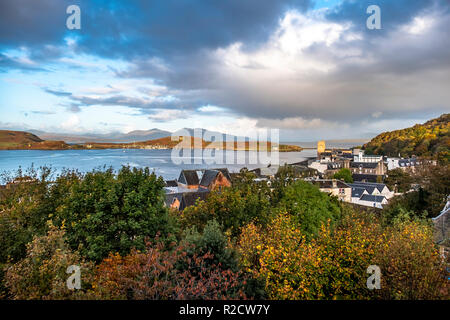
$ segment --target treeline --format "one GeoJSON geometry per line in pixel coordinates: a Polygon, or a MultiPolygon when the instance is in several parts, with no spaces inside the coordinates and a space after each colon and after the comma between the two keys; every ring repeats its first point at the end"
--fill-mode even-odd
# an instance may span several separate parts
{"type": "Polygon", "coordinates": [[[66,171],[55,176],[47,167],[18,173],[5,179],[22,181],[2,190],[0,196],[0,290],[2,299],[449,299],[448,282],[445,277],[445,265],[433,241],[432,229],[428,220],[420,217],[419,213],[406,209],[399,214],[391,214],[388,219],[372,211],[358,211],[321,192],[315,185],[293,179],[288,172],[280,173],[270,186],[263,182],[254,182],[252,174],[244,169],[234,178],[233,187],[211,193],[206,201],[202,201],[180,213],[164,207],[164,181],[146,169],[123,167],[118,173],[106,168],[83,174],[76,171],[66,171]],[[369,290],[366,285],[368,265],[378,265],[382,270],[381,290],[369,290]],[[81,269],[81,290],[69,290],[66,285],[68,265],[78,265],[81,269]]]}
{"type": "Polygon", "coordinates": [[[450,114],[444,114],[437,118],[429,121],[424,124],[418,124],[409,128],[382,133],[363,146],[367,154],[385,155],[395,157],[399,155],[403,157],[417,156],[437,158],[440,162],[449,164],[450,160],[450,114]]]}

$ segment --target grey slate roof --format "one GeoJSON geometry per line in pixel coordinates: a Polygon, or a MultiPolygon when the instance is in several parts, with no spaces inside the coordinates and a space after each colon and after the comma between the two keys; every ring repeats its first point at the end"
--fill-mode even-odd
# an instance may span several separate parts
{"type": "Polygon", "coordinates": [[[352,187],[363,188],[367,190],[369,194],[372,194],[375,188],[381,193],[386,186],[387,185],[379,183],[363,182],[355,182],[350,184],[352,187]]]}
{"type": "Polygon", "coordinates": [[[175,180],[166,180],[165,182],[165,186],[168,187],[177,187],[178,185],[177,181],[175,180]]]}
{"type": "Polygon", "coordinates": [[[191,206],[196,204],[197,199],[202,200],[206,200],[207,197],[209,193],[208,191],[199,191],[195,192],[191,192],[185,193],[183,195],[183,199],[181,207],[180,205],[180,210],[184,210],[186,207],[191,206]]]}
{"type": "Polygon", "coordinates": [[[400,159],[399,162],[399,166],[402,167],[406,167],[415,166],[419,164],[419,161],[415,158],[411,158],[407,159],[400,159]]]}
{"type": "Polygon", "coordinates": [[[385,198],[384,196],[374,195],[370,195],[364,194],[360,199],[360,200],[374,202],[381,203],[385,198]]]}
{"type": "Polygon", "coordinates": [[[354,181],[358,181],[360,182],[364,180],[366,181],[375,183],[377,181],[377,177],[381,177],[384,181],[384,175],[368,174],[354,174],[356,173],[352,174],[352,177],[354,181]]]}
{"type": "MultiPolygon", "coordinates": [[[[317,185],[319,185],[319,188],[332,188],[333,186],[333,181],[331,180],[313,180],[312,182],[317,185]]],[[[336,182],[336,187],[339,188],[350,188],[350,186],[342,181],[338,180],[336,182]]]]}
{"type": "Polygon", "coordinates": [[[196,171],[194,170],[182,170],[178,179],[179,182],[183,184],[190,185],[198,185],[199,183],[199,179],[196,171]]]}
{"type": "Polygon", "coordinates": [[[378,162],[351,162],[350,165],[353,168],[366,168],[373,169],[377,168],[378,164],[378,162]]]}
{"type": "Polygon", "coordinates": [[[229,171],[228,168],[216,168],[212,170],[215,170],[220,171],[225,177],[226,178],[231,182],[231,176],[229,171]]]}
{"type": "Polygon", "coordinates": [[[197,199],[204,200],[206,199],[210,191],[206,190],[199,190],[197,191],[190,192],[176,193],[172,193],[166,194],[165,199],[165,204],[169,207],[173,202],[177,198],[180,203],[179,211],[183,211],[186,207],[194,205],[197,200],[197,199]]]}
{"type": "Polygon", "coordinates": [[[214,180],[220,172],[221,171],[215,170],[206,170],[203,175],[201,180],[200,185],[204,187],[208,187],[214,180]]]}
{"type": "Polygon", "coordinates": [[[360,198],[366,190],[364,188],[352,187],[351,196],[351,197],[355,197],[360,198]]]}

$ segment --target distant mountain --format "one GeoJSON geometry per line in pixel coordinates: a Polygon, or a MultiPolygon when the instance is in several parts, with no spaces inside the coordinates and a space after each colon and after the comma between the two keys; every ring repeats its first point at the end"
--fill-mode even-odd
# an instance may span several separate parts
{"type": "Polygon", "coordinates": [[[38,136],[44,140],[60,140],[65,141],[68,143],[85,143],[89,142],[104,143],[121,143],[140,142],[144,141],[157,139],[169,136],[171,135],[171,132],[158,129],[154,128],[149,130],[137,130],[126,133],[114,132],[106,134],[71,134],[51,133],[35,130],[30,130],[28,131],[38,136]]]}
{"type": "Polygon", "coordinates": [[[367,154],[376,154],[392,156],[397,156],[399,155],[403,157],[415,155],[417,156],[436,157],[440,160],[449,163],[450,161],[450,114],[443,114],[438,118],[430,120],[423,124],[417,124],[409,128],[387,132],[380,134],[363,146],[367,154]]]}
{"type": "MultiPolygon", "coordinates": [[[[175,135],[184,136],[188,133],[189,135],[193,137],[194,135],[195,130],[197,130],[197,132],[201,132],[203,139],[207,141],[212,141],[210,140],[216,139],[220,137],[222,138],[222,141],[226,141],[227,137],[227,134],[216,131],[212,131],[201,128],[184,128],[179,130],[178,130],[173,133],[175,135]]],[[[228,138],[233,140],[236,141],[249,141],[248,137],[238,136],[232,135],[228,135],[228,138]]]]}
{"type": "MultiPolygon", "coordinates": [[[[185,136],[189,135],[193,137],[195,130],[199,130],[205,140],[209,141],[213,138],[222,137],[224,142],[226,138],[226,134],[220,132],[203,129],[185,128],[172,132],[155,128],[147,130],[135,130],[127,133],[113,132],[106,134],[77,134],[55,133],[48,132],[37,130],[26,130],[29,132],[37,136],[43,140],[57,140],[64,141],[70,144],[95,143],[128,143],[141,142],[158,139],[171,136],[172,135],[185,136]]],[[[230,135],[228,136],[237,141],[248,141],[248,138],[238,136],[230,135]]]]}

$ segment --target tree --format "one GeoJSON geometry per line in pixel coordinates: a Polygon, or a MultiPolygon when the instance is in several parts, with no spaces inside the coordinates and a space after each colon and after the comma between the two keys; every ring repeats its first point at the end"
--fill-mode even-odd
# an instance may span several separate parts
{"type": "Polygon", "coordinates": [[[277,207],[276,212],[286,212],[293,216],[303,234],[309,239],[317,235],[321,225],[328,222],[333,223],[339,219],[341,214],[341,210],[338,200],[321,191],[315,186],[310,183],[300,180],[287,187],[284,192],[284,195],[277,207]]]}
{"type": "Polygon", "coordinates": [[[215,220],[211,220],[206,223],[203,233],[199,233],[195,227],[191,227],[184,232],[184,237],[183,242],[190,253],[192,255],[196,254],[200,256],[207,254],[212,254],[213,256],[211,263],[225,269],[230,269],[234,271],[238,271],[238,260],[236,251],[228,245],[228,239],[223,233],[219,224],[215,220]]]}
{"type": "Polygon", "coordinates": [[[400,155],[404,157],[413,155],[423,157],[438,159],[440,163],[444,165],[449,163],[450,159],[450,114],[443,114],[438,118],[430,120],[423,124],[417,124],[412,127],[383,133],[374,138],[368,143],[363,146],[368,154],[377,154],[396,157],[400,155]]]}
{"type": "Polygon", "coordinates": [[[150,172],[148,168],[142,169],[123,167],[116,176],[112,170],[89,172],[80,179],[72,182],[62,204],[57,209],[54,220],[58,225],[67,224],[67,239],[72,249],[79,249],[83,256],[98,263],[111,252],[117,252],[123,255],[128,254],[132,248],[144,250],[147,237],[153,239],[159,231],[164,238],[176,231],[164,203],[163,179],[150,172]]]}
{"type": "Polygon", "coordinates": [[[238,184],[232,187],[211,192],[205,201],[200,201],[194,206],[189,207],[184,210],[180,217],[181,224],[185,229],[194,226],[201,232],[209,220],[216,220],[222,228],[222,231],[230,233],[232,237],[239,236],[240,228],[252,221],[257,221],[257,223],[266,224],[270,219],[271,214],[270,203],[271,199],[270,190],[264,182],[256,183],[252,181],[247,184],[238,184]]]}
{"type": "Polygon", "coordinates": [[[65,229],[59,229],[50,224],[49,232],[46,236],[35,237],[27,246],[26,257],[15,264],[10,264],[6,269],[5,281],[10,294],[13,299],[76,299],[83,298],[84,294],[89,287],[89,282],[91,279],[93,264],[84,262],[84,261],[77,252],[72,252],[64,239],[65,229]],[[76,290],[74,291],[67,288],[66,281],[69,276],[66,271],[70,265],[76,265],[81,267],[82,283],[80,291],[76,290]]]}
{"type": "Polygon", "coordinates": [[[414,173],[411,174],[412,180],[417,184],[418,189],[414,191],[408,192],[400,196],[391,199],[387,207],[384,208],[383,213],[388,222],[398,214],[404,211],[411,212],[417,217],[423,217],[430,218],[438,216],[445,205],[447,197],[450,193],[450,166],[437,164],[433,165],[426,164],[416,168],[414,173]]]}
{"type": "Polygon", "coordinates": [[[329,224],[323,224],[317,237],[308,241],[292,216],[285,213],[278,215],[266,229],[251,223],[244,228],[237,246],[240,253],[242,267],[255,278],[263,280],[269,299],[448,299],[449,295],[445,264],[433,242],[431,227],[420,221],[402,221],[390,226],[384,226],[379,219],[372,215],[359,212],[348,211],[345,217],[334,227],[329,224]],[[366,271],[369,265],[378,265],[381,270],[381,290],[369,290],[366,285],[368,275],[366,271]]]}
{"type": "Polygon", "coordinates": [[[333,178],[335,179],[344,180],[344,182],[349,183],[353,183],[352,173],[351,173],[350,169],[346,168],[343,168],[334,174],[333,178]]]}
{"type": "Polygon", "coordinates": [[[413,183],[413,179],[411,175],[406,171],[403,170],[399,168],[395,168],[397,169],[391,170],[389,171],[387,176],[384,181],[390,190],[394,190],[395,192],[399,192],[401,193],[409,191],[411,188],[411,184],[413,183]]]}

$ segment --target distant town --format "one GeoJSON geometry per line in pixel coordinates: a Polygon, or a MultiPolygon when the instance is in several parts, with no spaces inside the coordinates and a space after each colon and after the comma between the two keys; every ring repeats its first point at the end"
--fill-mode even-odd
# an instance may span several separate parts
{"type": "MultiPolygon", "coordinates": [[[[390,190],[383,182],[389,171],[396,169],[406,170],[414,172],[416,166],[425,164],[436,165],[436,160],[420,160],[416,157],[406,158],[391,157],[365,154],[364,150],[357,148],[344,149],[340,148],[326,148],[326,141],[318,141],[317,146],[317,156],[309,158],[303,161],[284,165],[271,165],[248,171],[254,175],[254,181],[270,184],[280,171],[280,168],[289,168],[298,179],[302,179],[318,186],[321,191],[329,193],[342,201],[358,205],[382,209],[392,197],[396,195],[396,190],[390,190]],[[351,182],[346,182],[341,179],[334,178],[338,173],[349,171],[351,178],[351,182]]],[[[218,169],[182,170],[177,180],[167,180],[165,188],[166,194],[166,204],[172,208],[180,210],[195,204],[197,200],[204,200],[210,191],[220,188],[231,186],[235,173],[230,173],[227,168],[216,168],[218,169]]]]}

